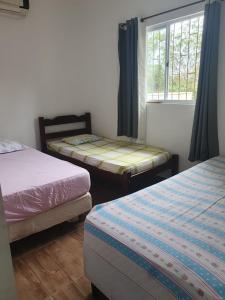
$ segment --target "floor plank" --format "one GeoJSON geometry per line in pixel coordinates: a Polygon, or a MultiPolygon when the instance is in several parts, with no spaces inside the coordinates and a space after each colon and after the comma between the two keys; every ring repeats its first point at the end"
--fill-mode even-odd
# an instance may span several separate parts
{"type": "Polygon", "coordinates": [[[43,232],[18,242],[12,245],[12,249],[14,268],[19,300],[25,300],[29,299],[36,300],[91,300],[91,287],[89,282],[84,275],[83,264],[83,223],[74,224],[72,223],[65,223],[43,232]],[[49,240],[47,237],[49,234],[49,240]]]}
{"type": "Polygon", "coordinates": [[[26,263],[21,259],[15,259],[14,262],[15,275],[18,289],[18,295],[19,299],[34,299],[41,300],[47,298],[48,294],[41,282],[26,263]]]}
{"type": "Polygon", "coordinates": [[[37,277],[42,283],[50,295],[56,292],[62,287],[64,287],[69,281],[70,283],[70,279],[60,266],[55,261],[54,256],[52,256],[48,254],[46,249],[42,249],[41,251],[35,251],[27,256],[24,257],[24,261],[31,269],[37,277]]]}
{"type": "Polygon", "coordinates": [[[87,297],[84,299],[88,299],[89,294],[90,296],[91,285],[90,283],[85,276],[83,276],[79,278],[75,283],[75,284],[79,290],[80,290],[84,297],[87,297]]]}
{"type": "Polygon", "coordinates": [[[72,283],[71,283],[67,285],[62,289],[60,290],[55,294],[51,297],[55,300],[69,300],[74,299],[79,300],[83,300],[85,299],[82,294],[76,286],[72,283]]]}
{"type": "MultiPolygon", "coordinates": [[[[62,241],[56,241],[56,242],[50,245],[46,250],[49,255],[54,257],[54,260],[56,260],[58,265],[67,275],[71,280],[75,281],[84,275],[83,267],[82,252],[79,251],[79,258],[78,256],[75,249],[74,253],[76,254],[74,256],[65,246],[62,241]]],[[[72,238],[68,237],[70,242],[72,238]]]]}

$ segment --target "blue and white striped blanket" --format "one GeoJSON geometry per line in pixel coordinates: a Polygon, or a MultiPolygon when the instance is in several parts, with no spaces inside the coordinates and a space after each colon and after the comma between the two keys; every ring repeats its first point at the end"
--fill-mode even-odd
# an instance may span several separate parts
{"type": "MultiPolygon", "coordinates": [[[[87,217],[85,224],[85,232],[113,249],[137,265],[142,271],[147,273],[149,279],[157,282],[159,286],[167,292],[167,297],[161,299],[182,299],[186,300],[195,299],[225,299],[225,157],[220,156],[198,165],[170,179],[136,193],[105,204],[96,206],[87,217]]],[[[135,280],[135,274],[132,274],[133,280],[135,280]]]]}

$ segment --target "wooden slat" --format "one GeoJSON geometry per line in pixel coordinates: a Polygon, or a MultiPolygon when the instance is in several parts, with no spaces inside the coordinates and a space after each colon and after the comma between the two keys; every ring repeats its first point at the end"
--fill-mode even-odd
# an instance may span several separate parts
{"type": "Polygon", "coordinates": [[[67,115],[65,116],[58,116],[52,119],[44,119],[44,125],[47,126],[52,126],[57,125],[68,124],[75,123],[86,122],[87,116],[85,115],[80,116],[74,115],[67,115]]]}
{"type": "Polygon", "coordinates": [[[86,131],[86,129],[75,129],[73,130],[61,131],[50,133],[46,133],[46,135],[45,135],[47,140],[50,139],[52,139],[71,136],[82,134],[88,133],[86,131]]]}

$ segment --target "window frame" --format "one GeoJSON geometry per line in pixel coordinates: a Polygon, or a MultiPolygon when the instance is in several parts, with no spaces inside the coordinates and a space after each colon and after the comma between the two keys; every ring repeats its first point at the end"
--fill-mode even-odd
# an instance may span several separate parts
{"type": "MultiPolygon", "coordinates": [[[[170,53],[170,26],[175,23],[180,22],[187,20],[189,20],[195,17],[205,16],[204,15],[204,9],[202,9],[195,13],[190,13],[177,18],[172,18],[160,23],[156,24],[146,24],[145,30],[146,30],[145,34],[145,38],[146,40],[147,31],[149,32],[166,28],[166,53],[165,74],[165,88],[164,86],[165,95],[167,95],[164,100],[148,100],[147,98],[147,91],[146,93],[146,103],[152,103],[171,104],[190,105],[194,105],[196,104],[196,100],[170,100],[167,98],[168,94],[169,72],[169,67],[170,59],[169,61],[170,53]]],[[[145,84],[146,88],[146,92],[147,90],[147,75],[146,77],[145,84]]],[[[147,59],[147,50],[146,52],[146,61],[147,59]]],[[[147,49],[147,45],[145,45],[145,49],[147,49]]]]}

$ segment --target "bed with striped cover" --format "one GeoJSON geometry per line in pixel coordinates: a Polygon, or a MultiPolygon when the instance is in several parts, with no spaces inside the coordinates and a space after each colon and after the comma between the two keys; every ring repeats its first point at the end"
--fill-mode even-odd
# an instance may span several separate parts
{"type": "Polygon", "coordinates": [[[92,240],[92,246],[106,261],[108,260],[140,286],[148,290],[153,299],[177,299],[192,300],[206,299],[210,300],[225,299],[225,157],[219,156],[198,165],[174,177],[148,188],[109,203],[96,206],[87,217],[85,224],[85,242],[92,240]],[[122,263],[121,257],[136,266],[135,272],[131,271],[133,266],[128,263],[122,263]],[[108,248],[118,255],[110,256],[108,248]],[[117,256],[121,261],[117,262],[117,256]]]}

